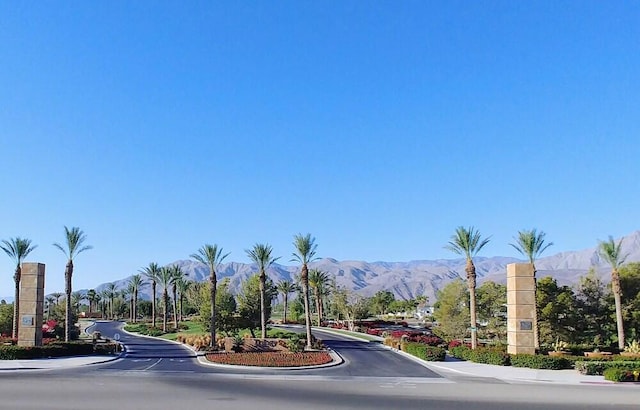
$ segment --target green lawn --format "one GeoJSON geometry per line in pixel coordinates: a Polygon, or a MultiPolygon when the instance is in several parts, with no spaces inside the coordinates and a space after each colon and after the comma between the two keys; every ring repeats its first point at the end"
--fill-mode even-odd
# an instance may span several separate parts
{"type": "Polygon", "coordinates": [[[202,324],[197,321],[184,321],[180,323],[189,327],[185,330],[181,330],[177,333],[168,333],[158,337],[169,340],[176,340],[178,334],[201,334],[206,333],[203,328],[202,324]]]}
{"type": "MultiPolygon", "coordinates": [[[[331,328],[326,330],[330,330],[329,331],[354,337],[368,341],[377,341],[375,342],[382,340],[378,337],[358,332],[354,332],[341,329],[335,329],[331,328]]],[[[321,329],[326,329],[324,328],[318,328],[321,329]]]]}

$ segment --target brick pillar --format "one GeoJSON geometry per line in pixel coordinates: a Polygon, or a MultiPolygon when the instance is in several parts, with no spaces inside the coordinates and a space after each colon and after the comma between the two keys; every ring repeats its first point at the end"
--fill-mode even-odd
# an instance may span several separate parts
{"type": "Polygon", "coordinates": [[[508,343],[507,352],[511,354],[535,354],[534,335],[534,328],[533,324],[535,309],[535,292],[534,273],[531,264],[525,263],[514,264],[507,265],[507,333],[508,343]]]}
{"type": "Polygon", "coordinates": [[[40,263],[23,263],[21,266],[22,272],[21,274],[20,293],[19,316],[18,345],[23,346],[42,346],[42,333],[44,293],[45,265],[40,263]]]}

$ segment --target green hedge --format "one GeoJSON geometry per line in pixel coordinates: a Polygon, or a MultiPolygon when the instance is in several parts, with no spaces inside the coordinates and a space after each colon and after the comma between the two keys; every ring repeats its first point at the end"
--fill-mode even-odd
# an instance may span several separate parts
{"type": "Polygon", "coordinates": [[[120,348],[118,344],[113,343],[105,344],[98,344],[94,347],[91,343],[72,342],[68,343],[54,343],[43,346],[0,346],[0,360],[32,359],[43,358],[90,355],[105,355],[114,354],[118,352],[120,348]]]}
{"type": "Polygon", "coordinates": [[[511,365],[515,367],[523,367],[535,369],[549,369],[553,370],[570,369],[572,368],[572,361],[562,357],[556,357],[540,355],[522,354],[514,354],[510,356],[511,365]]]}
{"type": "Polygon", "coordinates": [[[607,369],[639,370],[640,370],[640,361],[628,361],[614,360],[612,361],[576,361],[575,366],[576,370],[582,374],[589,375],[603,375],[607,369]]]}
{"type": "Polygon", "coordinates": [[[634,375],[634,370],[625,369],[617,368],[608,368],[603,371],[605,380],[617,382],[631,382],[638,381],[638,377],[634,375]]]}
{"type": "Polygon", "coordinates": [[[429,361],[445,361],[446,352],[444,348],[425,345],[426,344],[415,342],[404,343],[403,346],[405,352],[424,360],[429,361]]]}
{"type": "MultiPolygon", "coordinates": [[[[131,325],[125,325],[124,330],[129,332],[141,334],[141,335],[158,336],[165,334],[160,328],[155,327],[144,324],[133,324],[131,325]]],[[[167,333],[175,333],[177,329],[168,329],[167,333]]]]}
{"type": "Polygon", "coordinates": [[[474,350],[465,346],[457,346],[449,349],[450,355],[456,358],[470,361],[478,363],[506,366],[510,365],[510,357],[502,348],[495,348],[479,347],[474,350]]]}

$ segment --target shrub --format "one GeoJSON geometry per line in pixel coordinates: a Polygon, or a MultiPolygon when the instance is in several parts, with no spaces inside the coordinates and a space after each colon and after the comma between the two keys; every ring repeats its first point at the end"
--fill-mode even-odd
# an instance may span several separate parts
{"type": "Polygon", "coordinates": [[[99,354],[97,355],[104,355],[113,354],[119,351],[120,347],[118,344],[97,344],[94,348],[93,344],[88,343],[68,342],[70,343],[58,342],[42,346],[4,346],[0,347],[0,360],[30,359],[72,356],[99,354]]]}
{"type": "Polygon", "coordinates": [[[636,370],[640,370],[640,361],[597,361],[576,361],[575,366],[576,370],[582,374],[589,375],[603,375],[605,370],[610,369],[636,370]]]}
{"type": "Polygon", "coordinates": [[[470,354],[472,351],[472,349],[466,346],[462,345],[458,345],[458,346],[451,347],[449,350],[449,354],[453,357],[464,360],[470,360],[470,354]]]}
{"type": "Polygon", "coordinates": [[[490,364],[504,366],[510,366],[510,356],[505,352],[500,349],[492,348],[477,348],[469,353],[470,357],[469,360],[477,363],[490,364]]]}
{"type": "Polygon", "coordinates": [[[607,380],[617,382],[629,382],[638,381],[638,374],[639,370],[632,370],[617,368],[609,368],[604,370],[603,374],[606,381],[607,380]]]}
{"type": "Polygon", "coordinates": [[[294,353],[272,352],[261,352],[259,353],[213,353],[206,356],[208,360],[216,363],[247,366],[276,367],[293,367],[319,365],[329,363],[333,360],[327,352],[304,352],[294,353]]]}
{"type": "Polygon", "coordinates": [[[440,346],[444,344],[444,340],[439,337],[435,336],[431,336],[422,334],[422,335],[411,336],[409,339],[412,342],[416,342],[424,344],[430,346],[440,346]]]}
{"type": "Polygon", "coordinates": [[[429,346],[422,343],[413,342],[409,342],[404,344],[404,351],[412,355],[424,360],[431,361],[444,361],[446,352],[445,349],[439,347],[429,346]]]}
{"type": "Polygon", "coordinates": [[[288,350],[293,353],[302,352],[304,349],[304,343],[307,339],[300,336],[301,335],[296,334],[289,339],[287,345],[288,350]]]}
{"type": "Polygon", "coordinates": [[[572,367],[571,361],[563,357],[555,357],[543,355],[517,354],[512,354],[510,358],[511,365],[515,367],[523,367],[535,369],[549,369],[553,370],[568,369],[572,367]]]}

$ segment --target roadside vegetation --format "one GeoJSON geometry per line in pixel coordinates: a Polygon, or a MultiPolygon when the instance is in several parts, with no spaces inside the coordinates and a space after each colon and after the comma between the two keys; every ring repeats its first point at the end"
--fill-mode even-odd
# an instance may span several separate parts
{"type": "MultiPolygon", "coordinates": [[[[84,292],[72,292],[73,261],[79,254],[91,248],[82,229],[65,227],[65,241],[55,245],[67,258],[64,292],[46,296],[43,332],[47,346],[56,342],[55,352],[61,351],[59,341],[77,340],[81,333],[77,325],[79,316],[129,321],[126,330],[190,344],[199,349],[230,354],[250,350],[270,351],[277,346],[290,352],[319,349],[322,344],[311,336],[311,326],[325,326],[370,340],[382,340],[389,346],[428,360],[442,360],[444,351],[457,358],[485,363],[542,368],[574,368],[603,373],[612,366],[621,371],[615,377],[623,379],[635,369],[622,363],[633,363],[640,337],[640,262],[628,262],[620,241],[609,240],[598,242],[599,256],[610,265],[611,282],[607,283],[592,269],[575,287],[563,286],[551,277],[537,277],[535,261],[552,243],[547,241],[544,232],[535,229],[518,231],[511,246],[528,260],[534,269],[536,313],[534,328],[537,355],[506,355],[506,286],[488,280],[477,286],[474,258],[490,240],[473,227],[458,227],[444,247],[465,258],[465,279],[451,281],[438,292],[433,302],[422,295],[410,300],[398,300],[391,291],[380,291],[372,296],[365,296],[339,285],[333,275],[313,267],[318,245],[310,234],[294,235],[290,259],[299,264],[299,275],[276,283],[269,276],[269,267],[280,258],[267,243],[258,243],[245,252],[255,263],[255,272],[243,282],[237,294],[231,292],[228,277],[218,281],[219,266],[228,256],[219,245],[204,245],[190,256],[208,269],[209,280],[200,283],[190,280],[178,265],[161,266],[152,262],[130,278],[124,286],[114,283],[84,292]],[[273,329],[274,324],[301,324],[305,331],[301,334],[289,334],[273,329]],[[418,314],[420,323],[411,328],[401,320],[418,314]],[[152,300],[140,299],[140,293],[146,288],[151,290],[152,300]],[[597,360],[603,365],[590,365],[597,360]]],[[[38,247],[28,239],[18,237],[2,241],[1,247],[16,267],[12,273],[17,290],[20,282],[20,262],[38,247]]],[[[14,303],[0,302],[0,349],[15,345],[16,313],[20,303],[18,294],[14,303]]]]}

